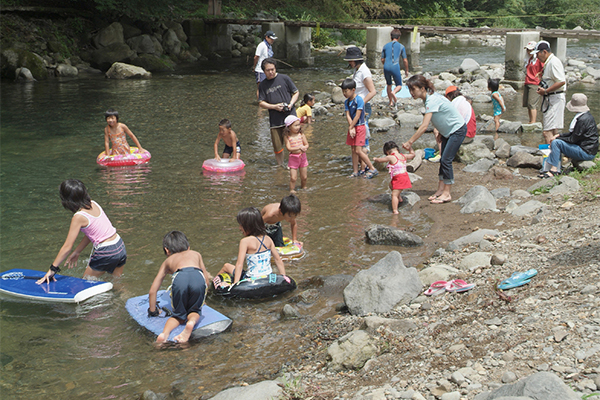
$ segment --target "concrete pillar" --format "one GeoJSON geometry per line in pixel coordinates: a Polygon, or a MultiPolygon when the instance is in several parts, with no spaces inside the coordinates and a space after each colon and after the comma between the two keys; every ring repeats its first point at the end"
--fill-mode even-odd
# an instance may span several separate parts
{"type": "MultiPolygon", "coordinates": [[[[418,31],[416,34],[412,31],[403,31],[401,36],[399,42],[405,46],[407,57],[409,64],[409,71],[415,71],[419,69],[420,43],[420,34],[418,31]]],[[[403,69],[401,63],[401,70],[403,69]]]]}
{"type": "Polygon", "coordinates": [[[567,38],[543,38],[543,40],[547,40],[550,45],[551,52],[560,59],[563,64],[566,62],[567,42],[567,38]]]}
{"type": "Polygon", "coordinates": [[[391,27],[367,27],[366,44],[366,62],[368,67],[372,69],[382,69],[383,65],[381,62],[381,52],[385,44],[391,41],[390,34],[393,28],[391,27]]]}
{"type": "Polygon", "coordinates": [[[262,33],[261,40],[263,39],[267,31],[273,31],[278,39],[272,45],[274,54],[274,58],[278,59],[283,60],[287,58],[286,33],[286,28],[284,22],[266,22],[262,24],[262,33]]]}
{"type": "Polygon", "coordinates": [[[286,27],[286,31],[285,36],[287,59],[289,63],[295,66],[310,66],[314,64],[314,57],[311,57],[311,27],[286,27]]]}
{"type": "Polygon", "coordinates": [[[187,36],[189,45],[197,48],[202,55],[210,56],[213,53],[217,53],[222,56],[227,58],[231,57],[232,26],[227,24],[206,24],[201,20],[185,20],[182,25],[187,36]]]}
{"type": "Polygon", "coordinates": [[[531,31],[526,32],[509,32],[506,34],[505,57],[505,81],[514,81],[518,88],[520,87],[525,78],[524,61],[527,55],[525,47],[529,41],[539,41],[540,37],[539,32],[531,31]],[[520,84],[516,84],[516,82],[520,82],[520,84]]]}

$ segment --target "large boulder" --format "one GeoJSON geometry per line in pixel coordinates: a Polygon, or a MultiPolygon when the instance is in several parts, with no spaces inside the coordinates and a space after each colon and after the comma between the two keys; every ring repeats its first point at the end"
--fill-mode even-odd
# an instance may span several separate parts
{"type": "Polygon", "coordinates": [[[172,29],[168,29],[163,35],[163,40],[162,42],[164,50],[167,54],[178,56],[181,51],[181,42],[178,37],[176,33],[172,29]]]}
{"type": "Polygon", "coordinates": [[[277,381],[263,381],[258,383],[251,385],[226,389],[210,399],[211,400],[238,400],[242,399],[247,400],[270,400],[275,398],[279,398],[283,391],[282,387],[278,383],[277,381]]]}
{"type": "Polygon", "coordinates": [[[131,64],[142,68],[147,71],[154,72],[159,72],[170,71],[174,70],[176,65],[171,59],[167,58],[162,58],[152,54],[141,54],[140,56],[132,60],[131,64]]]}
{"type": "Polygon", "coordinates": [[[156,50],[151,36],[147,34],[136,36],[131,38],[127,40],[127,45],[134,51],[139,54],[155,54],[156,50]]]}
{"type": "Polygon", "coordinates": [[[339,339],[330,346],[327,351],[330,362],[330,368],[336,371],[344,369],[355,370],[361,369],[368,360],[377,355],[378,349],[375,339],[364,330],[357,330],[349,333],[339,339]]]}
{"type": "Polygon", "coordinates": [[[480,65],[478,62],[471,58],[467,58],[465,59],[464,59],[460,66],[459,70],[461,73],[468,72],[472,72],[480,69],[480,65]]]}
{"type": "Polygon", "coordinates": [[[137,57],[135,51],[131,50],[127,44],[123,43],[114,43],[110,45],[97,50],[91,53],[91,65],[103,71],[107,70],[116,62],[129,63],[137,57]]]}
{"type": "Polygon", "coordinates": [[[397,228],[374,224],[369,226],[365,231],[367,243],[377,245],[413,246],[418,246],[423,244],[423,240],[418,236],[409,232],[397,228]]]}
{"type": "Polygon", "coordinates": [[[112,24],[100,30],[98,34],[92,38],[92,42],[96,48],[101,48],[109,46],[113,44],[123,44],[125,43],[122,25],[118,22],[113,22],[112,24]]]}
{"type": "Polygon", "coordinates": [[[396,123],[393,119],[388,117],[383,117],[385,118],[376,118],[370,119],[369,124],[369,126],[372,132],[383,131],[387,131],[392,127],[396,125],[396,123]]]}
{"type": "Polygon", "coordinates": [[[0,71],[2,78],[17,79],[18,77],[16,73],[17,68],[26,68],[30,71],[32,76],[37,80],[47,79],[48,74],[44,60],[36,54],[22,49],[8,48],[1,51],[0,56],[0,71]]]}
{"type": "Polygon", "coordinates": [[[332,89],[331,99],[333,103],[338,104],[343,104],[345,100],[341,87],[337,86],[332,89]]]}
{"type": "Polygon", "coordinates": [[[530,168],[541,168],[543,159],[542,156],[535,156],[527,152],[523,151],[519,151],[509,158],[506,163],[507,166],[515,168],[521,167],[530,168]]]}
{"type": "Polygon", "coordinates": [[[484,173],[489,171],[497,162],[497,160],[493,160],[485,158],[481,158],[483,159],[480,159],[474,163],[469,165],[463,169],[464,172],[479,173],[484,173]]]}
{"type": "Polygon", "coordinates": [[[484,210],[496,210],[496,201],[493,195],[489,191],[488,189],[480,185],[472,187],[465,195],[463,195],[457,202],[463,206],[460,212],[468,214],[484,210]]]}
{"type": "Polygon", "coordinates": [[[535,200],[531,200],[527,202],[510,211],[511,214],[518,217],[522,217],[522,216],[535,214],[544,209],[546,206],[545,204],[539,201],[535,200]]]}
{"type": "Polygon", "coordinates": [[[117,62],[112,65],[110,69],[106,73],[106,77],[112,79],[147,79],[151,78],[152,74],[144,69],[140,67],[123,63],[119,63],[117,62]]]}
{"type": "Polygon", "coordinates": [[[78,75],[78,69],[75,67],[71,65],[65,64],[58,64],[56,68],[56,75],[62,77],[77,77],[78,75]]]}
{"type": "Polygon", "coordinates": [[[173,21],[170,21],[165,23],[166,26],[176,34],[179,41],[183,43],[183,42],[187,42],[188,37],[187,37],[181,24],[178,23],[173,21]]]}
{"type": "Polygon", "coordinates": [[[368,313],[384,313],[388,312],[397,305],[409,303],[420,294],[422,287],[416,268],[406,268],[403,263],[402,256],[396,251],[392,251],[370,268],[359,272],[344,290],[344,300],[351,314],[356,315],[364,315],[368,313]]]}
{"type": "Polygon", "coordinates": [[[504,385],[486,394],[481,394],[477,396],[478,400],[496,400],[511,398],[529,398],[535,400],[580,400],[580,397],[558,377],[552,373],[548,372],[539,372],[520,380],[513,384],[504,385]]]}
{"type": "Polygon", "coordinates": [[[473,163],[483,158],[494,159],[495,156],[483,142],[473,142],[465,145],[461,145],[458,152],[458,157],[462,163],[470,164],[473,163]]]}
{"type": "Polygon", "coordinates": [[[479,243],[487,236],[495,237],[500,234],[498,230],[483,229],[479,229],[479,230],[455,240],[448,245],[447,250],[451,251],[458,250],[467,245],[479,243]]]}
{"type": "Polygon", "coordinates": [[[423,119],[423,115],[419,115],[410,113],[398,113],[396,117],[396,119],[401,127],[412,127],[418,124],[419,125],[422,123],[423,119]]]}
{"type": "Polygon", "coordinates": [[[554,195],[559,194],[566,194],[575,192],[580,191],[581,187],[576,179],[568,176],[563,176],[559,181],[559,185],[555,186],[550,190],[550,194],[554,195]]]}
{"type": "Polygon", "coordinates": [[[522,123],[519,121],[510,121],[502,120],[498,132],[503,133],[515,134],[521,131],[522,129],[522,123]]]}

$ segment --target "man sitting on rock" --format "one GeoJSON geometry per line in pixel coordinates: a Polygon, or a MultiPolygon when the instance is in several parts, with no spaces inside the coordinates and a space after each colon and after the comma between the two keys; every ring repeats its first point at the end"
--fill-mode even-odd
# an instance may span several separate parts
{"type": "Polygon", "coordinates": [[[550,146],[551,152],[545,162],[544,169],[550,168],[540,174],[540,178],[547,178],[552,177],[560,173],[561,169],[561,153],[575,161],[590,161],[594,159],[598,151],[599,143],[599,136],[596,123],[587,106],[587,98],[585,94],[579,93],[575,93],[565,107],[572,112],[577,113],[571,123],[568,132],[556,135],[551,142],[550,146]]]}

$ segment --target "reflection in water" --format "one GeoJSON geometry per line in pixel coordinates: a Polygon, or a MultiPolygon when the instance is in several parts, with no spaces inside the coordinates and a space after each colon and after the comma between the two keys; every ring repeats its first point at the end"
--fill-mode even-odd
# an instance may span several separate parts
{"type": "Polygon", "coordinates": [[[134,207],[133,198],[129,196],[149,194],[149,175],[152,171],[152,167],[151,162],[148,163],[133,166],[113,167],[101,167],[98,178],[102,182],[105,189],[110,200],[110,204],[116,208],[125,208],[134,207]]]}

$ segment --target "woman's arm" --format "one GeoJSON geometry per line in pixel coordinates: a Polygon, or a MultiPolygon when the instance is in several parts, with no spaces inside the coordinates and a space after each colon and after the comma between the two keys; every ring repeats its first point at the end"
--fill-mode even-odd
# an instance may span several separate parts
{"type": "Polygon", "coordinates": [[[419,139],[426,130],[429,125],[430,122],[432,117],[432,113],[426,113],[424,116],[423,122],[422,123],[413,136],[406,142],[401,146],[405,149],[409,150],[414,142],[419,139]]]}
{"type": "Polygon", "coordinates": [[[369,92],[365,98],[364,97],[364,102],[365,104],[369,102],[377,93],[375,89],[374,84],[371,78],[365,78],[363,82],[365,86],[369,92]]]}

